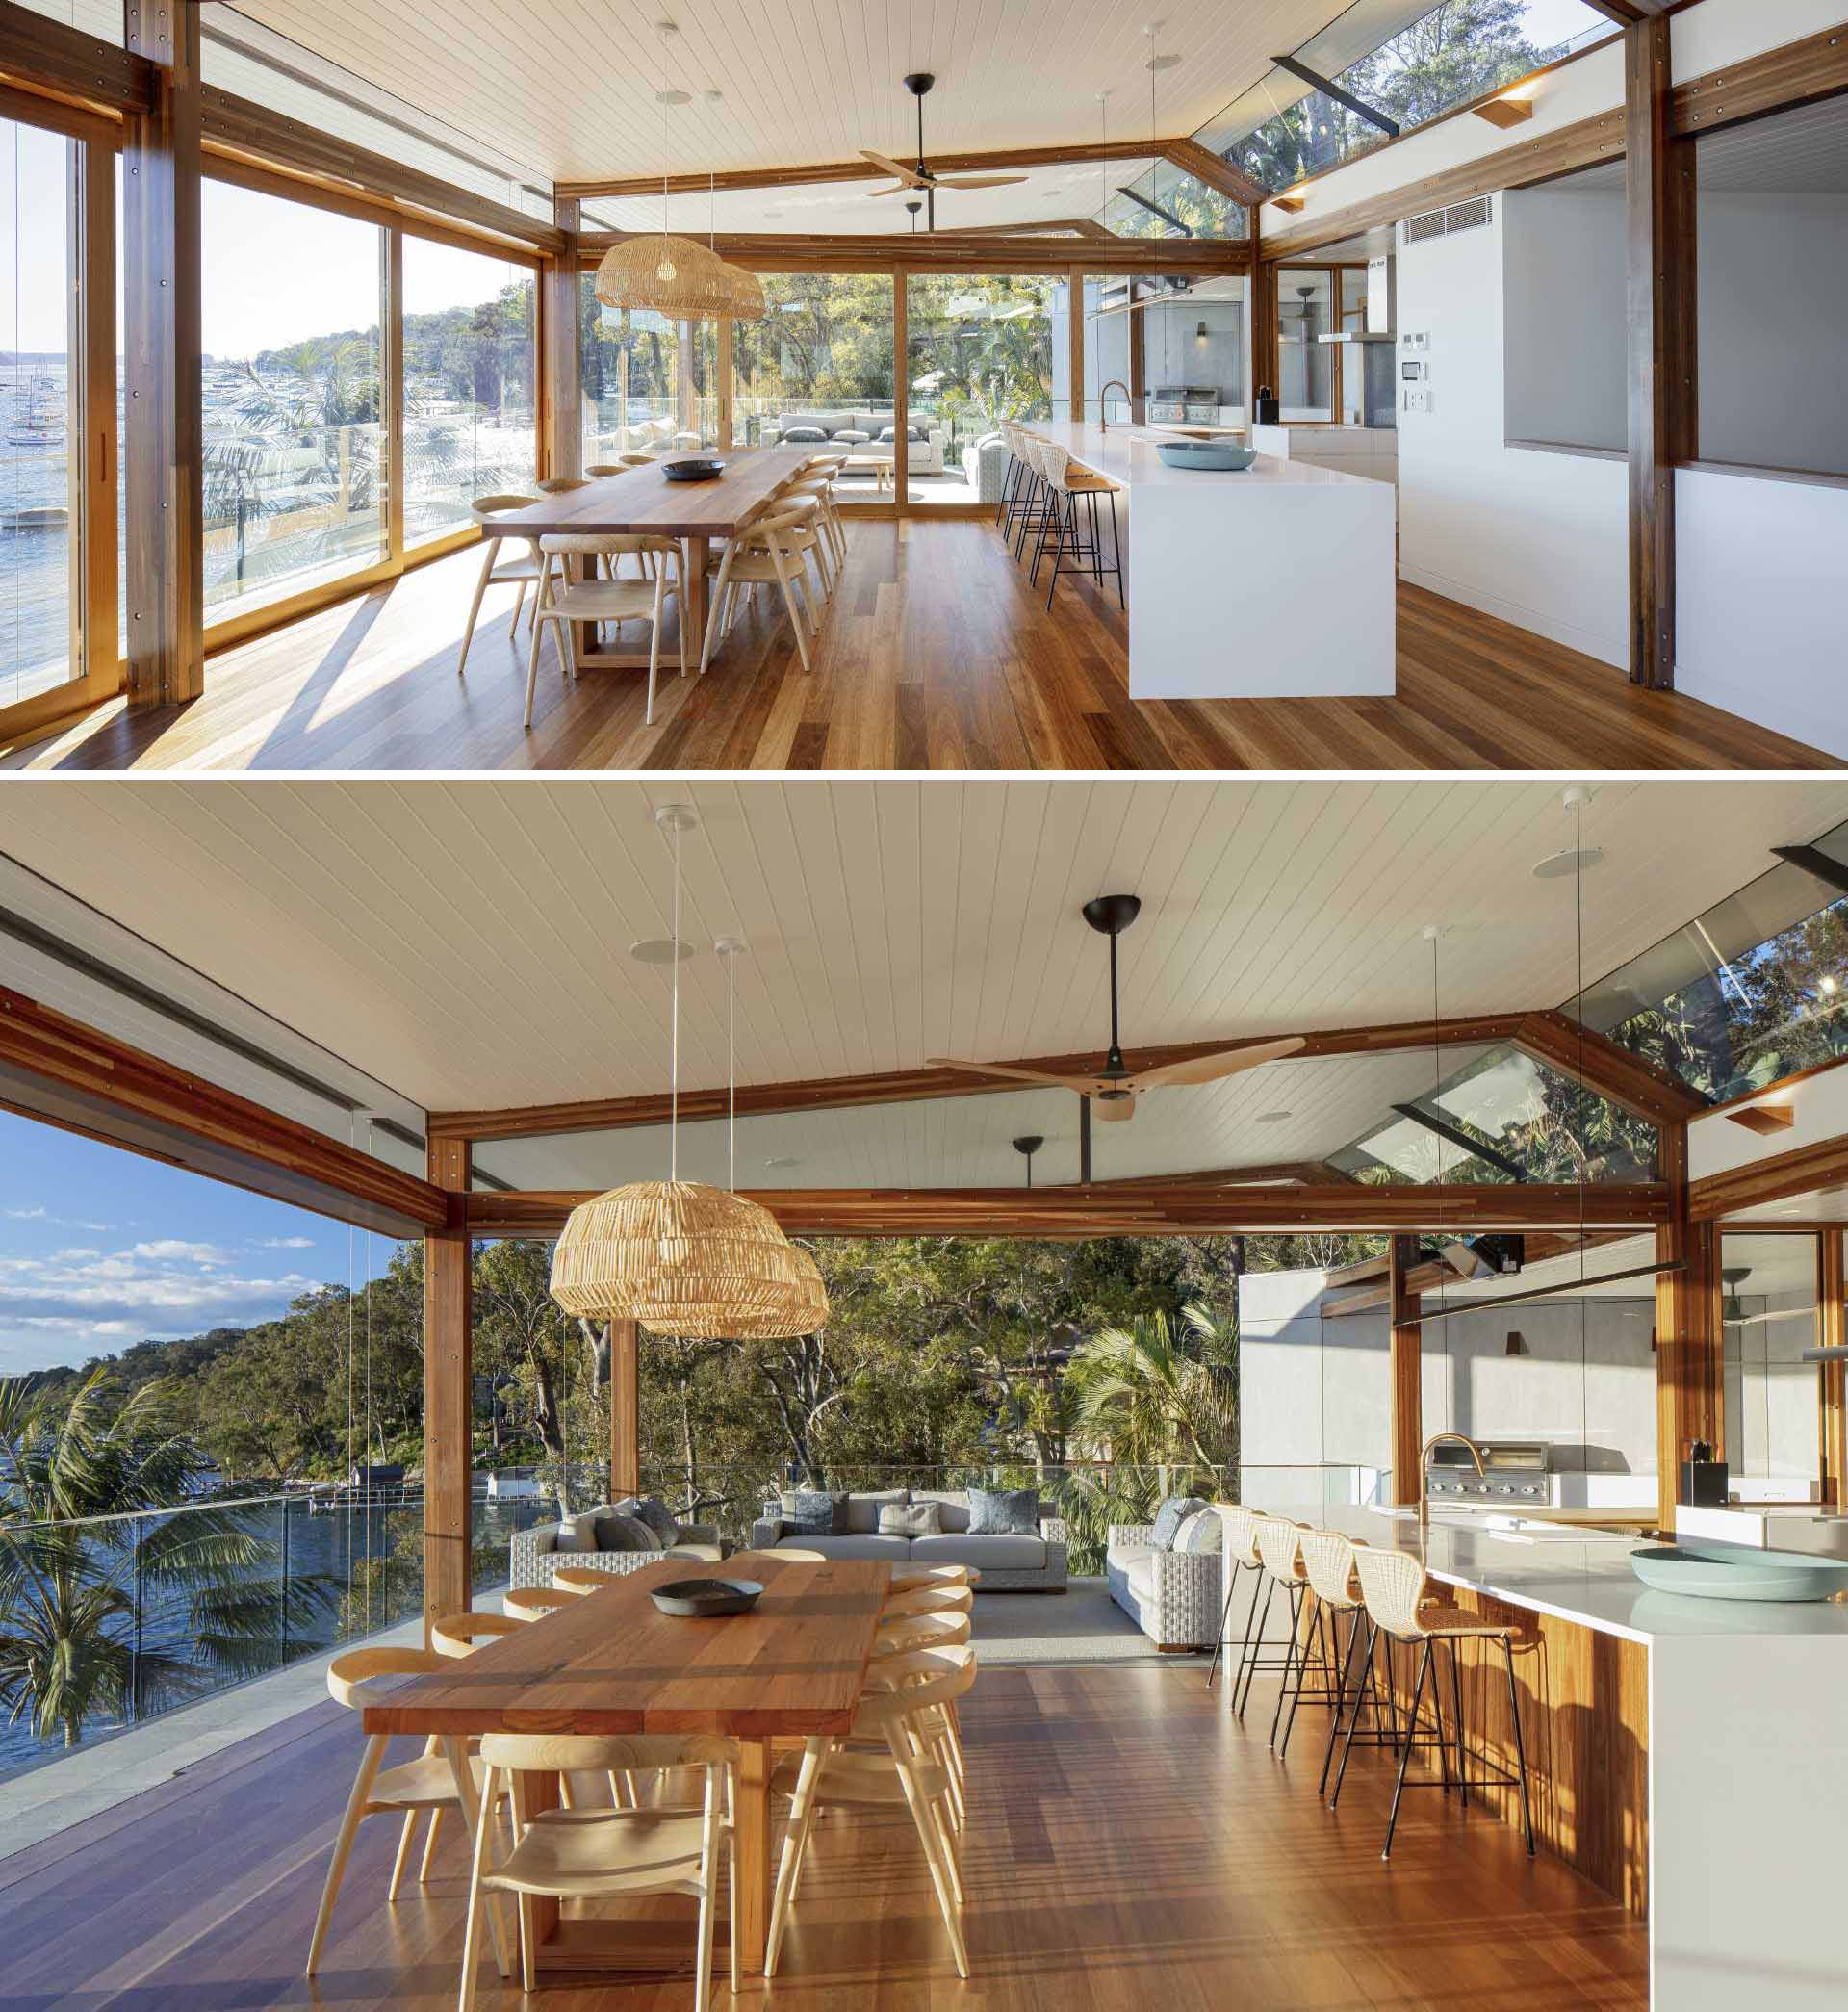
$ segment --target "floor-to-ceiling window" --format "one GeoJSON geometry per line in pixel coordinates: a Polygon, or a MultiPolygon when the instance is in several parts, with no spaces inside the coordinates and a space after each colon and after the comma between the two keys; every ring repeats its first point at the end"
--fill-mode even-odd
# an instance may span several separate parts
{"type": "Polygon", "coordinates": [[[1743,1503],[1820,1499],[1821,1483],[1820,1380],[1817,1367],[1802,1358],[1819,1340],[1819,1241],[1816,1233],[1728,1233],[1721,1238],[1722,1328],[1725,1442],[1731,1494],[1743,1503]]]}
{"type": "Polygon", "coordinates": [[[850,460],[835,491],[843,503],[891,501],[895,452],[894,376],[894,282],[888,275],[806,272],[761,274],[767,311],[760,320],[735,323],[733,426],[739,446],[833,445],[846,451],[850,460]]]}
{"type": "Polygon", "coordinates": [[[385,429],[380,422],[384,235],[378,226],[241,186],[207,178],[202,196],[202,371],[204,571],[207,624],[380,563],[387,555],[385,429]]]}
{"type": "Polygon", "coordinates": [[[534,269],[528,264],[407,234],[403,237],[403,446],[407,549],[466,528],[475,497],[529,491],[537,472],[537,426],[534,269]]]}
{"type": "Polygon", "coordinates": [[[1277,336],[1279,417],[1284,421],[1330,421],[1335,415],[1336,350],[1321,338],[1334,331],[1334,269],[1286,267],[1280,271],[1277,290],[1277,336]]]}
{"type": "Polygon", "coordinates": [[[32,125],[0,118],[0,708],[33,698],[82,675],[81,456],[72,450],[83,433],[83,379],[78,340],[80,142],[32,125]]]}
{"type": "Polygon", "coordinates": [[[1009,457],[996,426],[1001,420],[1028,423],[1053,417],[1052,279],[1036,276],[911,274],[907,297],[909,462],[908,500],[913,503],[997,503],[1009,457]]]}
{"type": "Polygon", "coordinates": [[[608,308],[595,297],[591,273],[581,278],[580,359],[583,459],[586,466],[612,463],[623,451],[648,451],[672,446],[682,427],[680,354],[682,324],[653,310],[608,308]]]}

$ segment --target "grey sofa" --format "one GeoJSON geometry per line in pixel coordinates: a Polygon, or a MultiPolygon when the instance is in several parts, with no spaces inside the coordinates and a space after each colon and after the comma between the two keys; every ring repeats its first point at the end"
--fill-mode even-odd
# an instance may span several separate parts
{"type": "Polygon", "coordinates": [[[962,454],[962,463],[965,478],[979,503],[999,504],[1011,457],[1004,437],[996,431],[966,443],[962,454]]]}
{"type": "Polygon", "coordinates": [[[847,1495],[848,1533],[832,1536],[792,1533],[776,1500],[765,1504],[762,1517],[752,1527],[751,1549],[767,1550],[783,1544],[818,1552],[830,1558],[886,1560],[895,1564],[963,1563],[981,1571],[980,1591],[1065,1591],[1067,1575],[1066,1533],[1064,1521],[1050,1513],[1047,1504],[1038,1503],[1038,1535],[970,1535],[967,1492],[896,1489],[874,1494],[847,1495]],[[910,1537],[878,1534],[879,1509],[885,1503],[938,1503],[942,1535],[910,1537]]]}
{"type": "Polygon", "coordinates": [[[596,1548],[595,1520],[627,1509],[627,1504],[603,1505],[567,1517],[558,1523],[515,1533],[510,1541],[510,1587],[551,1586],[556,1566],[562,1564],[624,1574],[659,1561],[664,1557],[718,1563],[729,1551],[714,1525],[680,1524],[677,1541],[662,1551],[606,1551],[596,1548]]]}
{"type": "MultiPolygon", "coordinates": [[[[819,432],[827,443],[837,444],[844,451],[874,453],[881,451],[881,432],[896,426],[892,412],[833,411],[812,413],[793,412],[764,417],[760,423],[760,441],[765,448],[782,444],[803,445],[802,438],[790,440],[789,435],[819,432]],[[858,432],[866,435],[864,443],[835,442],[836,434],[858,432]]],[[[910,472],[915,475],[940,474],[944,471],[948,430],[912,421],[909,458],[910,472]]]]}
{"type": "Polygon", "coordinates": [[[1223,1527],[1217,1511],[1205,1508],[1181,1523],[1171,1551],[1153,1548],[1154,1525],[1111,1526],[1107,1534],[1106,1577],[1111,1598],[1140,1625],[1157,1649],[1179,1653],[1211,1648],[1218,1638],[1222,1610],[1221,1574],[1223,1527]]]}

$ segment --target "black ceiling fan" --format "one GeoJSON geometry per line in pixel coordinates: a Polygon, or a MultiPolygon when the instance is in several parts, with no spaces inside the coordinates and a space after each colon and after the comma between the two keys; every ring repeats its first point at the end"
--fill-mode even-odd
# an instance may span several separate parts
{"type": "Polygon", "coordinates": [[[1299,1036],[1251,1044],[1142,1070],[1130,1070],[1124,1063],[1119,1041],[1117,939],[1140,915],[1140,897],[1117,894],[1098,897],[1083,905],[1084,920],[1110,941],[1111,1014],[1110,1045],[1102,1067],[1094,1075],[1065,1075],[1011,1066],[937,1057],[929,1066],[950,1068],[994,1078],[1069,1089],[1091,1100],[1098,1120],[1123,1122],[1133,1117],[1142,1092],[1152,1088],[1210,1083],[1301,1050],[1306,1045],[1299,1036]]]}
{"type": "Polygon", "coordinates": [[[860,149],[861,155],[897,178],[895,186],[869,192],[880,198],[914,190],[925,197],[927,230],[935,229],[935,193],[940,188],[975,189],[1025,182],[1025,175],[937,174],[926,166],[923,131],[923,100],[936,82],[934,73],[920,72],[906,75],[902,81],[917,103],[917,160],[911,168],[871,149],[860,149]]]}

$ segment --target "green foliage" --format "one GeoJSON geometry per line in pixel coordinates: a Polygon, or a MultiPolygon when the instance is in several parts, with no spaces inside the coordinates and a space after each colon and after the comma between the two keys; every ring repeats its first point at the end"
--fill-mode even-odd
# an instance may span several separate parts
{"type": "Polygon", "coordinates": [[[13,1720],[28,1717],[37,1735],[77,1744],[90,1724],[181,1703],[224,1676],[250,1676],[288,1661],[287,1633],[302,1634],[332,1603],[326,1582],[305,1574],[278,1586],[272,1546],[245,1530],[234,1512],[204,1508],[99,1525],[80,1520],[172,1508],[194,1496],[205,1465],[197,1446],[176,1425],[172,1383],[144,1381],[112,1412],[104,1400],[105,1372],[97,1370],[68,1393],[0,1378],[0,1471],[8,1477],[0,1501],[0,1704],[13,1720]],[[184,1650],[162,1641],[137,1643],[137,1602],[175,1602],[185,1611],[184,1650]]]}

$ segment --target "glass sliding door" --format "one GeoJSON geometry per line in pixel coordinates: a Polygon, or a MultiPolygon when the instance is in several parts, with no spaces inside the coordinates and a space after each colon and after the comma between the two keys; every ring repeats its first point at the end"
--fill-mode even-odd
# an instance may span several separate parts
{"type": "Polygon", "coordinates": [[[894,283],[888,275],[806,272],[761,274],[767,311],[760,320],[734,323],[733,429],[738,447],[834,444],[852,457],[835,492],[842,504],[891,503],[895,453],[894,283]]]}
{"type": "Polygon", "coordinates": [[[84,675],[84,583],[82,559],[83,392],[80,298],[82,142],[36,126],[0,118],[0,709],[50,693],[84,675]]]}
{"type": "Polygon", "coordinates": [[[208,177],[202,197],[202,381],[205,603],[207,630],[227,618],[381,563],[388,557],[380,364],[384,240],[377,226],[208,177]]]}
{"type": "Polygon", "coordinates": [[[534,269],[528,265],[404,233],[402,247],[405,537],[407,550],[470,527],[469,507],[477,495],[529,492],[538,471],[534,269]]]}
{"type": "Polygon", "coordinates": [[[1053,355],[1051,277],[913,274],[907,281],[909,496],[910,503],[998,503],[1008,458],[997,426],[1001,420],[1029,423],[1052,418],[1053,355]]]}
{"type": "MultiPolygon", "coordinates": [[[[674,446],[677,434],[694,427],[696,395],[681,370],[682,330],[706,335],[694,349],[716,356],[716,324],[682,324],[651,310],[609,309],[595,297],[592,273],[585,273],[579,286],[582,308],[580,359],[584,466],[609,464],[625,451],[651,451],[674,446]]],[[[711,410],[716,425],[716,361],[705,382],[713,393],[711,410]]],[[[697,376],[698,361],[691,355],[687,360],[697,376]]]]}
{"type": "Polygon", "coordinates": [[[1821,1385],[1816,1366],[1802,1361],[1803,1352],[1820,1342],[1820,1243],[1816,1233],[1728,1233],[1721,1240],[1724,1412],[1730,1494],[1743,1503],[1820,1500],[1822,1474],[1821,1385]]]}
{"type": "Polygon", "coordinates": [[[1279,273],[1277,292],[1279,395],[1280,419],[1284,422],[1327,422],[1333,418],[1334,350],[1319,339],[1333,330],[1333,274],[1329,269],[1284,267],[1279,273]]]}

